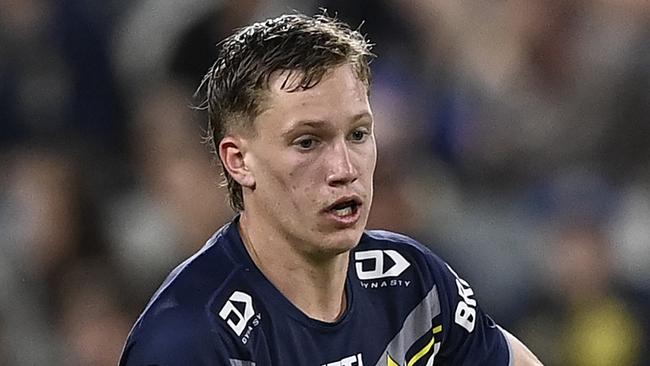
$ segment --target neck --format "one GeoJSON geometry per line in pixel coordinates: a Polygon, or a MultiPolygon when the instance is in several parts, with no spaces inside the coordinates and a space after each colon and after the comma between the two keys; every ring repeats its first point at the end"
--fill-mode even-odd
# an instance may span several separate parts
{"type": "Polygon", "coordinates": [[[336,254],[329,257],[311,255],[299,249],[306,247],[292,241],[263,220],[257,220],[243,212],[240,219],[240,233],[246,249],[256,265],[260,270],[286,298],[310,318],[328,322],[336,321],[345,311],[347,304],[345,293],[345,286],[349,257],[349,253],[336,254]]]}

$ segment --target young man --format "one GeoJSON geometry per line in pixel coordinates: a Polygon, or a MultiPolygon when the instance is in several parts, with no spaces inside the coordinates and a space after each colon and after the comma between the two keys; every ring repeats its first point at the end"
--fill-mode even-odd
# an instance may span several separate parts
{"type": "Polygon", "coordinates": [[[538,365],[538,361],[525,347],[482,312],[469,285],[446,264],[424,246],[407,237],[385,231],[364,231],[371,205],[376,154],[372,113],[368,99],[370,47],[361,34],[326,16],[287,15],[243,28],[220,44],[219,57],[204,80],[207,96],[210,141],[221,162],[234,208],[240,213],[233,221],[219,230],[199,252],[175,269],[160,287],[131,331],[120,365],[280,365],[284,366],[439,365],[538,365]]]}

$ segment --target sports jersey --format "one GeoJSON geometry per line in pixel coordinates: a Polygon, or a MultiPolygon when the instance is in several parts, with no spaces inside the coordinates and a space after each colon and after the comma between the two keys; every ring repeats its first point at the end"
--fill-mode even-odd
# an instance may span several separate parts
{"type": "Polygon", "coordinates": [[[201,250],[173,270],[152,298],[130,333],[120,361],[121,366],[145,365],[310,366],[356,366],[511,365],[510,348],[500,328],[481,310],[468,283],[460,278],[448,265],[423,245],[408,237],[387,231],[365,231],[356,247],[351,251],[346,286],[347,308],[338,321],[332,323],[311,319],[283,296],[255,265],[243,245],[237,218],[216,233],[201,250]]]}

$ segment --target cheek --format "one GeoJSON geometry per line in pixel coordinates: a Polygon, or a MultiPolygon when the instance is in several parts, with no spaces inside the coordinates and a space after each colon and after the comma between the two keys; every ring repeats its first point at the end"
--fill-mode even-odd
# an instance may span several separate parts
{"type": "Polygon", "coordinates": [[[371,165],[371,170],[373,173],[376,167],[377,157],[377,151],[376,142],[373,135],[369,149],[369,153],[371,157],[369,160],[371,165]]]}
{"type": "Polygon", "coordinates": [[[376,166],[377,159],[377,155],[374,143],[372,144],[364,145],[364,148],[359,151],[356,157],[357,161],[357,166],[361,171],[362,175],[364,175],[365,179],[371,180],[375,170],[376,166]]]}
{"type": "Polygon", "coordinates": [[[365,177],[362,179],[372,182],[374,179],[374,174],[376,166],[376,162],[374,160],[372,161],[371,162],[369,158],[368,161],[364,162],[363,169],[363,173],[361,174],[365,177]]]}
{"type": "MultiPolygon", "coordinates": [[[[307,161],[303,162],[294,163],[285,173],[281,175],[283,177],[281,185],[285,190],[284,194],[289,195],[296,206],[303,202],[315,202],[317,198],[316,191],[317,187],[319,187],[318,180],[319,172],[315,169],[313,164],[311,164],[307,161]]],[[[287,164],[285,168],[290,166],[292,164],[287,164]]]]}

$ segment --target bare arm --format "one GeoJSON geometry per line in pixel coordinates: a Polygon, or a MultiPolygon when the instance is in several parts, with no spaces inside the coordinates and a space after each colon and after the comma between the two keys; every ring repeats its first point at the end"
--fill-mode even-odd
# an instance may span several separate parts
{"type": "Polygon", "coordinates": [[[503,333],[508,341],[511,348],[513,359],[512,366],[536,366],[543,365],[535,355],[520,341],[513,335],[506,330],[502,328],[500,328],[503,333]]]}

